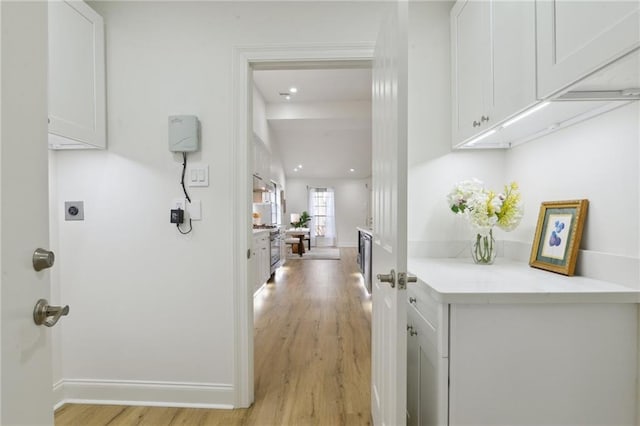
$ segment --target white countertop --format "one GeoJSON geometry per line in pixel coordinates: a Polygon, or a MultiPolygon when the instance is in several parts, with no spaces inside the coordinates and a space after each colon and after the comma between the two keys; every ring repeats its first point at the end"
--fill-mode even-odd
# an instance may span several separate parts
{"type": "Polygon", "coordinates": [[[569,277],[531,267],[525,263],[498,257],[493,265],[475,265],[471,258],[458,259],[446,258],[408,258],[408,272],[417,276],[422,283],[417,283],[435,299],[445,303],[640,303],[640,291],[614,283],[576,276],[569,277]]]}
{"type": "Polygon", "coordinates": [[[265,228],[259,228],[257,229],[252,229],[253,236],[254,235],[262,233],[270,233],[271,229],[265,228]]]}
{"type": "Polygon", "coordinates": [[[356,227],[357,230],[370,235],[372,236],[372,230],[370,229],[360,227],[356,227]]]}

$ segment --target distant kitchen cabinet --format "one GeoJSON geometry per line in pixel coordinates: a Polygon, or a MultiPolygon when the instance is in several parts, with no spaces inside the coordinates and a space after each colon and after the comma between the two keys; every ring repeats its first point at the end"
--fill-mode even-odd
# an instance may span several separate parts
{"type": "Polygon", "coordinates": [[[535,6],[533,2],[501,1],[481,1],[459,0],[451,10],[452,86],[452,144],[456,146],[487,130],[494,125],[507,117],[525,109],[536,102],[535,49],[535,6]]]}
{"type": "Polygon", "coordinates": [[[510,424],[554,424],[559,425],[600,424],[635,425],[637,350],[637,303],[442,303],[433,298],[427,285],[420,281],[408,287],[407,406],[407,425],[510,424]]]}
{"type": "Polygon", "coordinates": [[[621,57],[640,46],[640,1],[579,1],[557,0],[537,0],[536,5],[538,98],[543,99],[567,87],[573,83],[621,57]]]}
{"type": "Polygon", "coordinates": [[[255,269],[255,274],[254,291],[260,288],[270,277],[270,239],[269,230],[258,232],[253,234],[253,253],[255,269]]]}
{"type": "Polygon", "coordinates": [[[49,64],[48,69],[49,113],[49,146],[54,149],[73,149],[106,148],[105,58],[104,43],[104,23],[102,17],[84,2],[78,1],[50,1],[48,5],[49,64]]]}
{"type": "Polygon", "coordinates": [[[271,155],[265,144],[255,133],[254,135],[254,169],[253,174],[261,179],[266,186],[269,182],[270,178],[271,155]]]}

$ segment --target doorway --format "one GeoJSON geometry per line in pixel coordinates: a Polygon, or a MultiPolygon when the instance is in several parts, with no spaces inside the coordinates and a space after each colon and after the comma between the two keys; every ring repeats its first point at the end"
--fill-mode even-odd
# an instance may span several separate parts
{"type": "MultiPolygon", "coordinates": [[[[252,162],[252,152],[249,144],[253,129],[253,97],[252,74],[253,70],[285,69],[326,69],[362,67],[370,67],[373,56],[373,44],[345,46],[315,46],[303,49],[300,46],[256,49],[237,49],[234,56],[236,130],[235,139],[239,167],[236,174],[236,196],[235,205],[238,211],[247,211],[246,218],[236,218],[234,225],[237,249],[247,251],[251,243],[250,222],[252,207],[252,186],[249,181],[252,162]]],[[[236,396],[236,407],[248,407],[254,401],[253,312],[253,300],[250,282],[253,278],[250,259],[249,262],[237,262],[235,269],[238,284],[235,288],[236,311],[236,356],[237,362],[235,370],[236,396]]]]}
{"type": "Polygon", "coordinates": [[[320,409],[314,414],[321,423],[335,423],[350,418],[359,423],[368,418],[370,410],[370,296],[364,289],[356,262],[357,228],[365,226],[369,219],[371,171],[371,69],[366,62],[353,67],[253,70],[253,109],[254,154],[253,179],[268,181],[274,185],[254,185],[252,214],[264,223],[253,225],[254,241],[253,253],[261,254],[260,235],[266,235],[264,227],[271,226],[270,233],[282,234],[286,243],[282,255],[285,265],[274,270],[273,278],[264,283],[266,265],[256,257],[252,268],[259,288],[254,296],[254,348],[255,402],[250,416],[263,411],[271,423],[291,422],[290,416],[295,416],[298,422],[307,422],[314,406],[323,407],[332,404],[332,410],[320,409]],[[283,188],[286,195],[286,210],[273,215],[267,202],[274,188],[283,188]],[[273,418],[268,407],[272,405],[291,407],[273,418]],[[309,222],[301,226],[303,217],[310,217],[309,222]]]}

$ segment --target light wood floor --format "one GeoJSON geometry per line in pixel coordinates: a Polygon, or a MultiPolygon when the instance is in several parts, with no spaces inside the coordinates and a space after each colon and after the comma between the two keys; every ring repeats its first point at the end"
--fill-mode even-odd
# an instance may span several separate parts
{"type": "Polygon", "coordinates": [[[371,305],[370,298],[362,286],[355,259],[356,249],[341,249],[341,260],[288,260],[287,265],[279,270],[274,279],[254,298],[255,328],[255,404],[248,409],[225,410],[87,405],[65,405],[55,412],[55,426],[78,425],[86,426],[101,425],[359,425],[370,424],[370,319],[371,305]]]}

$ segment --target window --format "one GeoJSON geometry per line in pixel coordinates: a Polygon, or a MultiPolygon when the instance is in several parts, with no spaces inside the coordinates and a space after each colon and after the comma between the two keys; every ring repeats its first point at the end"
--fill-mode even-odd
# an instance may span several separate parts
{"type": "Polygon", "coordinates": [[[331,193],[327,192],[325,188],[316,188],[312,193],[312,206],[311,210],[313,213],[314,219],[314,233],[316,237],[323,237],[326,235],[327,217],[328,198],[331,193]]]}
{"type": "Polygon", "coordinates": [[[309,212],[312,218],[310,228],[311,231],[312,245],[333,245],[335,237],[335,217],[334,198],[335,196],[333,188],[309,188],[309,212]]]}

